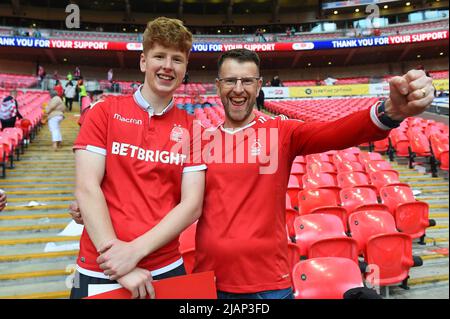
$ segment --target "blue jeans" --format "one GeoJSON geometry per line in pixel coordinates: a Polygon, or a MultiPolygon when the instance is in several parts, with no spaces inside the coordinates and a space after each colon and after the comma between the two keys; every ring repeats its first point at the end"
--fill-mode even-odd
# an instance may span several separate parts
{"type": "Polygon", "coordinates": [[[242,294],[238,293],[230,293],[226,292],[218,291],[217,292],[218,299],[294,299],[292,288],[285,288],[287,289],[276,290],[272,290],[264,291],[253,293],[246,293],[242,294]]]}

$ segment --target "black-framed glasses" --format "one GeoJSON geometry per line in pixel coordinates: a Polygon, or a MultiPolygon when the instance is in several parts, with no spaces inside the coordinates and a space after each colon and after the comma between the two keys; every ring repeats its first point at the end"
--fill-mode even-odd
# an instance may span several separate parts
{"type": "Polygon", "coordinates": [[[250,87],[256,84],[259,79],[260,81],[261,77],[243,77],[239,78],[235,77],[230,77],[228,78],[217,78],[218,81],[222,83],[225,87],[231,88],[236,86],[237,82],[240,80],[242,85],[246,87],[250,87]]]}

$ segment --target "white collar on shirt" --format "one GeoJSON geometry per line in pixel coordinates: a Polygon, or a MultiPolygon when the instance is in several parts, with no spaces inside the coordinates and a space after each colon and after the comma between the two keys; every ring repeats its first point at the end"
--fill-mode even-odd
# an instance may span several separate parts
{"type": "Polygon", "coordinates": [[[135,101],[139,106],[150,114],[150,116],[161,116],[168,112],[170,110],[171,110],[174,104],[174,99],[172,98],[168,105],[159,113],[155,113],[153,108],[143,96],[141,92],[143,85],[140,85],[139,87],[133,95],[135,101]]]}

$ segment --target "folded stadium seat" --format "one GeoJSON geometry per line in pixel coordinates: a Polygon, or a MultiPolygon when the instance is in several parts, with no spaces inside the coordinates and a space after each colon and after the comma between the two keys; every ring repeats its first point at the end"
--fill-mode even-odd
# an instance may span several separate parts
{"type": "Polygon", "coordinates": [[[312,175],[316,175],[320,173],[327,173],[331,175],[335,178],[336,174],[336,170],[335,165],[329,162],[311,162],[307,160],[306,169],[307,173],[312,175]]]}
{"type": "Polygon", "coordinates": [[[359,211],[374,210],[380,210],[389,213],[389,209],[386,205],[378,203],[377,195],[375,191],[371,189],[364,187],[350,187],[342,189],[340,193],[340,198],[342,207],[346,209],[347,213],[347,222],[349,217],[354,213],[359,211]]]}
{"type": "Polygon", "coordinates": [[[442,170],[444,170],[448,171],[449,169],[449,142],[448,135],[440,133],[432,133],[429,138],[432,152],[439,163],[442,170]]]}
{"type": "Polygon", "coordinates": [[[291,167],[291,171],[290,174],[296,177],[298,181],[300,189],[304,188],[303,187],[302,180],[302,176],[306,173],[304,165],[299,163],[294,162],[291,167]]]}
{"type": "Polygon", "coordinates": [[[415,200],[411,187],[394,185],[392,186],[385,186],[380,189],[380,192],[382,203],[386,205],[391,213],[394,217],[398,230],[402,232],[410,235],[413,239],[420,238],[419,244],[425,244],[424,240],[425,236],[425,229],[436,224],[434,220],[428,219],[429,215],[429,205],[424,202],[415,200]]]}
{"type": "Polygon", "coordinates": [[[360,270],[358,264],[352,260],[347,258],[333,257],[320,257],[301,261],[295,265],[293,271],[294,293],[295,299],[343,299],[344,293],[353,288],[364,286],[360,270]]]}
{"type": "Polygon", "coordinates": [[[416,157],[429,158],[431,168],[432,176],[437,178],[437,170],[435,160],[431,153],[430,144],[428,139],[421,129],[417,127],[408,130],[407,134],[410,142],[409,150],[409,168],[413,168],[416,157]]]}
{"type": "Polygon", "coordinates": [[[413,258],[412,253],[412,239],[408,234],[402,233],[397,231],[392,215],[386,212],[378,211],[362,211],[351,215],[349,219],[350,229],[352,236],[357,242],[363,253],[365,261],[371,269],[366,274],[366,280],[377,286],[386,286],[394,284],[401,283],[403,288],[407,288],[407,282],[410,268],[416,265],[418,266],[422,264],[421,258],[413,258]],[[376,271],[372,275],[370,271],[376,271]]]}
{"type": "Polygon", "coordinates": [[[338,151],[337,153],[333,155],[333,163],[335,164],[336,168],[338,164],[342,163],[353,162],[358,162],[359,164],[359,160],[358,158],[354,153],[343,151],[338,151]]]}
{"type": "Polygon", "coordinates": [[[14,127],[10,128],[4,128],[2,132],[5,134],[9,134],[9,135],[13,136],[16,142],[15,147],[17,156],[17,160],[19,160],[19,154],[23,154],[24,152],[24,134],[22,129],[18,127],[14,127]]]}
{"type": "Polygon", "coordinates": [[[334,188],[338,189],[337,183],[335,178],[332,174],[319,172],[314,174],[309,173],[305,174],[302,178],[303,184],[303,188],[311,189],[316,188],[323,187],[334,188]]]}
{"type": "Polygon", "coordinates": [[[393,169],[390,163],[384,160],[372,160],[374,161],[369,161],[365,163],[365,169],[367,174],[381,170],[393,170],[393,169]]]}
{"type": "Polygon", "coordinates": [[[305,189],[300,191],[298,195],[298,207],[299,215],[316,214],[329,214],[337,216],[342,222],[346,231],[347,231],[347,212],[345,208],[341,207],[341,201],[340,203],[339,193],[335,189],[321,188],[316,189],[305,189]]]}
{"type": "Polygon", "coordinates": [[[380,194],[380,191],[382,187],[390,185],[398,185],[410,187],[407,183],[402,183],[399,178],[399,174],[397,171],[393,170],[379,170],[381,171],[371,172],[369,175],[371,183],[371,184],[375,186],[377,190],[377,194],[380,194]]]}
{"type": "Polygon", "coordinates": [[[337,174],[337,178],[338,186],[342,188],[355,187],[363,187],[368,188],[376,192],[377,190],[375,186],[371,184],[369,179],[365,173],[356,171],[351,171],[353,172],[342,172],[337,174]]]}
{"type": "Polygon", "coordinates": [[[389,139],[391,140],[391,144],[395,151],[395,156],[400,157],[409,157],[409,147],[410,143],[408,138],[406,134],[403,132],[399,130],[393,129],[389,135],[389,139]]]}
{"type": "Polygon", "coordinates": [[[372,152],[361,152],[358,156],[359,162],[364,165],[369,162],[372,161],[380,161],[384,160],[381,154],[380,153],[372,152]]]}
{"type": "Polygon", "coordinates": [[[315,154],[309,154],[305,156],[306,162],[308,163],[319,162],[317,163],[327,162],[331,162],[330,157],[325,153],[317,153],[315,154]]]}
{"type": "Polygon", "coordinates": [[[300,185],[296,176],[292,175],[290,175],[288,183],[287,192],[291,200],[291,203],[294,208],[294,209],[298,207],[298,192],[301,190],[300,185]]]}
{"type": "Polygon", "coordinates": [[[383,153],[388,151],[389,147],[389,139],[387,138],[373,142],[374,148],[372,149],[376,152],[383,152],[383,153]]]}
{"type": "Polygon", "coordinates": [[[289,239],[293,240],[295,237],[294,222],[295,218],[299,216],[299,215],[298,211],[294,209],[291,203],[291,200],[288,194],[286,194],[286,210],[285,208],[286,214],[286,226],[288,234],[289,239]]]}
{"type": "Polygon", "coordinates": [[[322,257],[343,257],[352,259],[358,263],[358,249],[357,242],[353,239],[347,236],[345,230],[344,225],[339,217],[329,214],[323,214],[320,213],[316,214],[303,215],[296,218],[294,222],[295,236],[296,243],[300,248],[301,257],[311,258],[322,257]]]}
{"type": "Polygon", "coordinates": [[[3,149],[5,153],[5,161],[8,161],[9,159],[10,163],[9,168],[14,168],[14,149],[12,140],[8,137],[2,134],[4,133],[0,132],[0,145],[3,145],[3,149]]]}
{"type": "Polygon", "coordinates": [[[0,165],[2,169],[2,173],[1,177],[4,178],[6,177],[6,172],[7,158],[3,143],[2,145],[1,143],[0,146],[0,165]]]}
{"type": "Polygon", "coordinates": [[[20,144],[21,142],[19,134],[15,131],[9,130],[6,128],[4,128],[1,132],[0,134],[5,138],[10,140],[11,142],[11,154],[13,157],[14,153],[15,153],[17,157],[17,160],[19,160],[20,152],[20,144]]]}
{"type": "Polygon", "coordinates": [[[299,155],[301,156],[296,156],[294,160],[294,163],[306,164],[306,160],[305,160],[304,156],[299,155]]]}
{"type": "Polygon", "coordinates": [[[343,161],[336,164],[335,163],[337,173],[350,172],[359,172],[364,173],[364,167],[361,163],[354,161],[343,161]]]}

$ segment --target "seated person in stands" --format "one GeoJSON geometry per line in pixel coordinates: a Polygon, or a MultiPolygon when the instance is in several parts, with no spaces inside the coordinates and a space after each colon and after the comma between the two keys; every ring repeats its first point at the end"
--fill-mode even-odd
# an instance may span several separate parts
{"type": "Polygon", "coordinates": [[[19,112],[17,99],[16,101],[17,91],[12,89],[9,96],[5,97],[2,102],[0,108],[0,119],[2,128],[11,127],[15,127],[16,118],[22,119],[22,115],[19,112]]]}
{"type": "Polygon", "coordinates": [[[0,188],[0,211],[4,211],[3,210],[5,207],[7,203],[7,198],[6,193],[2,190],[0,188]]]}

